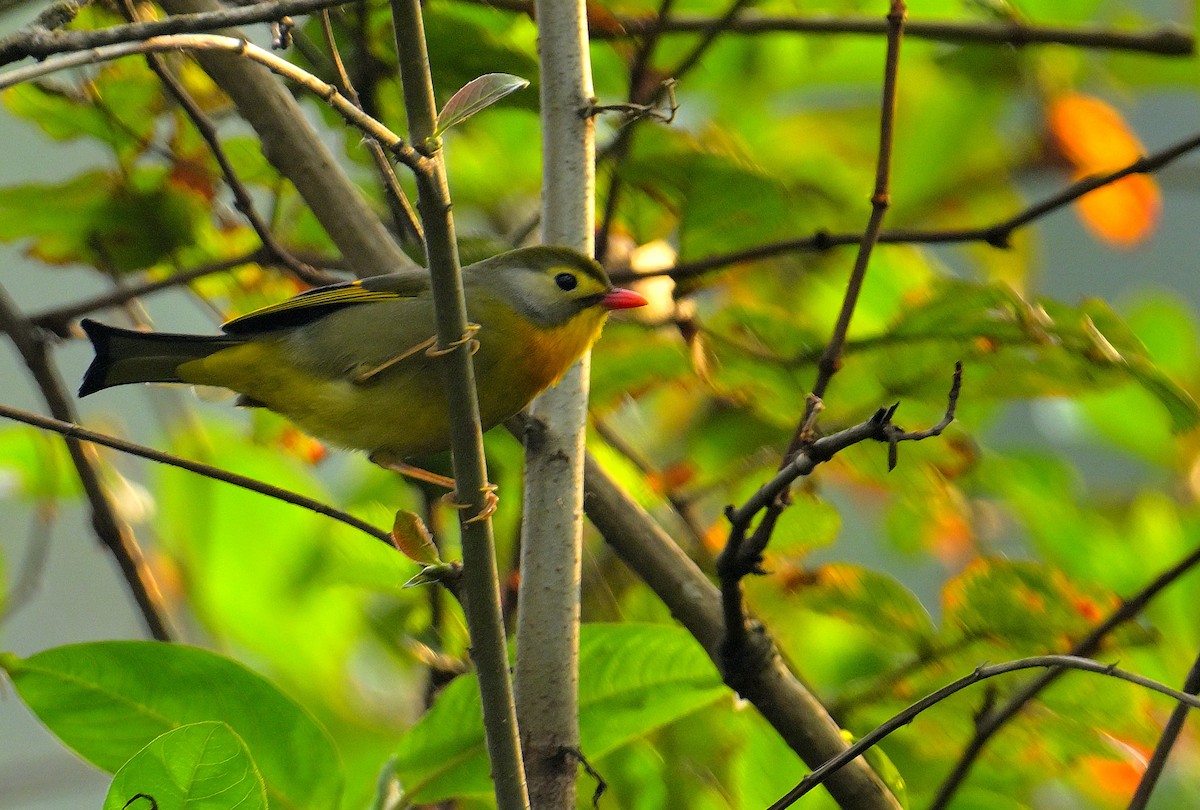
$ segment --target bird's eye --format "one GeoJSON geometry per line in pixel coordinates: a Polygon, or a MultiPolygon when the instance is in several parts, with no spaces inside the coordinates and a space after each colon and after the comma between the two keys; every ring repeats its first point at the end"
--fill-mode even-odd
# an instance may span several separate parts
{"type": "Polygon", "coordinates": [[[573,290],[577,287],[578,281],[574,274],[563,272],[555,275],[555,282],[559,288],[565,291],[569,291],[573,290]]]}

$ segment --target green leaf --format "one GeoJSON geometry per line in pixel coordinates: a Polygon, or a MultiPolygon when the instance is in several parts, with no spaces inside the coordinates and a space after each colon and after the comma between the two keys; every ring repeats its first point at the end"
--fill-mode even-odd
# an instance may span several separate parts
{"type": "Polygon", "coordinates": [[[905,307],[887,332],[849,342],[846,353],[870,360],[885,390],[875,397],[883,400],[885,394],[944,398],[947,371],[957,359],[966,364],[963,400],[1036,396],[1076,396],[1083,392],[1109,389],[1135,381],[1164,407],[1176,432],[1200,425],[1200,408],[1190,394],[1155,366],[1137,337],[1104,302],[1092,300],[1076,308],[1045,299],[1026,299],[1005,285],[983,285],[946,279],[936,285],[933,295],[919,305],[905,307]]]}
{"type": "Polygon", "coordinates": [[[529,81],[520,77],[505,73],[489,73],[470,81],[453,95],[438,115],[434,136],[439,135],[508,95],[529,86],[529,81]]]}
{"type": "Polygon", "coordinates": [[[933,638],[935,629],[928,613],[914,594],[889,575],[854,564],[827,564],[811,572],[811,580],[804,583],[798,594],[807,606],[816,611],[843,618],[886,638],[901,640],[914,646],[933,638]]]}
{"type": "MultiPolygon", "coordinates": [[[[223,641],[254,652],[273,677],[314,705],[342,702],[349,688],[349,663],[367,631],[367,599],[380,592],[400,593],[402,584],[415,573],[413,564],[389,545],[349,527],[283,502],[172,468],[155,468],[157,501],[156,523],[165,548],[185,574],[192,606],[210,633],[223,641]]],[[[214,461],[212,446],[220,446],[220,465],[329,503],[330,498],[307,468],[277,448],[251,444],[228,428],[214,427],[207,436],[199,431],[178,436],[171,450],[186,457],[214,461]]],[[[393,516],[380,508],[374,521],[381,526],[393,516]]]]}
{"type": "Polygon", "coordinates": [[[272,807],[314,810],[337,807],[344,784],[339,757],[330,739],[310,715],[264,679],[236,662],[196,647],[150,642],[113,641],[70,645],[50,649],[23,660],[9,654],[0,659],[24,702],[63,743],[100,768],[113,772],[160,735],[187,725],[207,721],[225,722],[244,742],[260,771],[272,807]]]}
{"type": "Polygon", "coordinates": [[[26,498],[50,498],[75,497],[81,490],[65,445],[60,438],[29,427],[12,427],[0,430],[0,493],[7,493],[14,490],[26,498]]]}
{"type": "Polygon", "coordinates": [[[970,564],[959,576],[947,583],[943,591],[944,624],[971,637],[987,637],[1019,651],[1030,651],[1065,648],[1088,631],[1117,604],[1116,596],[1105,589],[1069,578],[1064,572],[1048,565],[995,558],[982,558],[970,564]]]}
{"type": "Polygon", "coordinates": [[[266,788],[245,744],[227,723],[215,721],[206,721],[182,726],[156,737],[119,769],[108,791],[103,810],[149,807],[151,801],[158,810],[267,810],[266,788]],[[138,797],[143,797],[144,805],[137,802],[138,797]]]}
{"type": "MultiPolygon", "coordinates": [[[[666,625],[612,625],[586,624],[581,628],[579,701],[581,745],[589,758],[598,758],[727,695],[713,664],[692,637],[683,629],[666,625]]],[[[396,769],[403,787],[412,800],[421,804],[454,798],[491,796],[492,789],[482,727],[477,681],[473,675],[456,679],[439,695],[431,710],[405,735],[397,751],[396,769]]]]}
{"type": "Polygon", "coordinates": [[[156,168],[134,170],[128,176],[99,171],[87,172],[60,184],[26,184],[0,188],[0,241],[33,240],[29,253],[49,264],[84,263],[126,272],[150,267],[193,243],[206,203],[172,184],[166,171],[156,168]]]}

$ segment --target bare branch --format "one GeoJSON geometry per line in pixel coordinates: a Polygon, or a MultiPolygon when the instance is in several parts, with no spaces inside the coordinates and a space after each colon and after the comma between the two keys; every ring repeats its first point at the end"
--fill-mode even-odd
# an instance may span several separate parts
{"type": "MultiPolygon", "coordinates": [[[[895,432],[887,430],[896,406],[878,411],[866,422],[817,442],[811,442],[811,433],[827,384],[839,368],[847,334],[888,204],[899,55],[906,9],[903,0],[892,0],[888,15],[888,34],[881,107],[879,146],[871,214],[848,281],[839,316],[818,365],[818,375],[812,392],[806,399],[806,409],[781,460],[780,473],[738,510],[726,509],[732,527],[725,546],[717,560],[725,618],[727,666],[735,666],[749,638],[740,581],[749,573],[761,573],[761,556],[787,503],[787,489],[797,476],[804,475],[844,447],[871,437],[890,443],[889,464],[894,464],[895,432]],[[745,536],[752,518],[765,508],[765,513],[748,542],[745,536]]],[[[952,418],[962,366],[957,367],[949,414],[952,418]]]]}
{"type": "Polygon", "coordinates": [[[232,53],[263,65],[272,71],[309,89],[341,115],[350,124],[381,143],[400,161],[416,171],[420,171],[426,159],[381,123],[363,112],[339,92],[337,88],[289,62],[245,40],[227,36],[197,34],[158,37],[135,43],[111,45],[80,53],[48,59],[36,65],[0,73],[0,90],[64,69],[111,60],[127,56],[163,52],[188,51],[220,51],[232,53]]]}
{"type": "MultiPolygon", "coordinates": [[[[697,565],[674,543],[659,525],[607,475],[591,455],[586,458],[585,509],[590,519],[621,559],[647,583],[680,623],[688,629],[719,668],[724,666],[723,642],[724,630],[719,591],[697,565]]],[[[744,666],[735,673],[723,671],[727,683],[755,707],[797,755],[813,768],[848,747],[838,727],[818,700],[786,666],[765,630],[757,626],[751,641],[758,653],[752,659],[756,666],[744,666]]],[[[899,810],[899,804],[866,762],[860,758],[831,776],[827,788],[840,806],[860,810],[899,810]]]]}

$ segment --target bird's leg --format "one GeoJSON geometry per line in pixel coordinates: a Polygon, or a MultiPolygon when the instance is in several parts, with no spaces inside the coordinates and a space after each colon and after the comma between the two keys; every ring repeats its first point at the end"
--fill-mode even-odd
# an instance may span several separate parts
{"type": "Polygon", "coordinates": [[[399,474],[413,480],[420,481],[449,490],[451,495],[456,488],[456,481],[452,478],[438,474],[407,463],[382,451],[374,451],[369,456],[369,460],[382,468],[399,474]]]}
{"type": "Polygon", "coordinates": [[[396,364],[417,353],[423,351],[427,352],[436,346],[436,336],[429,338],[380,364],[358,372],[351,377],[351,381],[355,384],[360,385],[367,383],[374,377],[396,364]]]}
{"type": "MultiPolygon", "coordinates": [[[[372,462],[384,469],[395,472],[410,479],[430,484],[449,490],[442,498],[443,503],[456,510],[468,509],[470,505],[455,500],[457,486],[456,481],[452,478],[435,473],[391,457],[384,451],[375,451],[368,457],[372,462]]],[[[488,483],[483,486],[482,490],[485,494],[485,503],[480,512],[473,517],[466,519],[467,523],[477,522],[488,518],[495,512],[499,501],[496,485],[488,483]]]]}

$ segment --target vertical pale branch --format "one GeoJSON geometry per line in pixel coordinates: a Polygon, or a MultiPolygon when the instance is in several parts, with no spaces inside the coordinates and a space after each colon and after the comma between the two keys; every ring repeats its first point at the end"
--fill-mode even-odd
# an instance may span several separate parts
{"type": "MultiPolygon", "coordinates": [[[[590,356],[585,354],[556,387],[543,394],[531,405],[532,428],[526,431],[526,462],[517,637],[520,642],[514,684],[532,806],[539,808],[573,808],[577,762],[570,752],[579,748],[577,700],[583,497],[583,456],[586,425],[590,356]]],[[[584,2],[537,1],[541,90],[541,129],[543,136],[542,237],[544,243],[566,245],[589,255],[593,254],[594,124],[587,111],[593,94],[584,2]]]]}
{"type": "Polygon", "coordinates": [[[439,138],[435,136],[437,115],[424,32],[420,0],[392,0],[391,7],[406,111],[413,145],[427,156],[417,169],[418,207],[425,227],[426,247],[436,319],[438,350],[441,356],[450,413],[451,446],[462,537],[463,573],[461,594],[481,693],[484,725],[498,807],[502,810],[522,810],[529,807],[509,675],[490,510],[491,491],[487,481],[470,337],[451,206],[439,138]]]}

